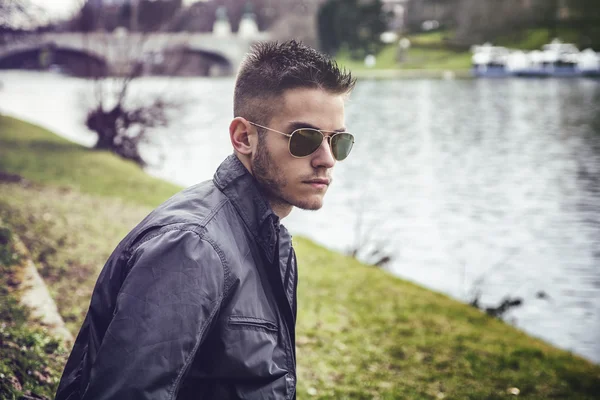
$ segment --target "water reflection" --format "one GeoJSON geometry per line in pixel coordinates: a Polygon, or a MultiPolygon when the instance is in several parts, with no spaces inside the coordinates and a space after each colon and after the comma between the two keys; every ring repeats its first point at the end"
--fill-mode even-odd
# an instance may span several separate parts
{"type": "MultiPolygon", "coordinates": [[[[478,289],[483,292],[483,302],[496,303],[506,294],[525,298],[525,306],[510,315],[517,324],[530,332],[599,360],[600,354],[596,332],[600,331],[598,249],[600,198],[598,187],[600,156],[597,128],[599,83],[592,81],[514,81],[481,81],[364,83],[355,94],[356,103],[350,106],[351,125],[367,143],[356,148],[354,164],[340,167],[346,203],[356,202],[357,196],[373,206],[365,212],[378,233],[375,241],[392,241],[396,259],[392,269],[396,273],[466,300],[478,289]],[[548,297],[538,295],[542,290],[548,297]]],[[[347,207],[350,214],[357,211],[347,207]]]]}

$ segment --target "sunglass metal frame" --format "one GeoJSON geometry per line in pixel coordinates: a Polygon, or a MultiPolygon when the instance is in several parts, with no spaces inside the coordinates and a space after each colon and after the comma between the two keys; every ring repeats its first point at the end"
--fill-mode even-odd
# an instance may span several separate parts
{"type": "Polygon", "coordinates": [[[297,132],[303,130],[318,131],[322,136],[322,140],[327,140],[333,157],[338,161],[342,161],[346,159],[350,153],[355,143],[354,135],[348,132],[328,131],[312,128],[299,128],[295,130],[288,134],[253,122],[247,121],[252,125],[271,131],[278,133],[285,136],[289,138],[288,145],[288,150],[291,156],[295,158],[303,158],[307,157],[311,155],[317,151],[319,146],[314,150],[310,153],[304,156],[298,156],[293,154],[291,150],[291,140],[293,135],[297,132]],[[332,147],[332,140],[335,136],[345,134],[350,136],[352,140],[352,146],[350,150],[344,159],[338,160],[336,156],[332,147]],[[333,133],[333,135],[327,135],[324,133],[333,133]]]}

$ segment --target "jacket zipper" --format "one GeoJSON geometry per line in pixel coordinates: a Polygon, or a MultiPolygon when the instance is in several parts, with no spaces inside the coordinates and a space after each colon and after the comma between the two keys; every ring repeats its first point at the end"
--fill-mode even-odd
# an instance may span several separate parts
{"type": "MultiPolygon", "coordinates": [[[[284,285],[281,279],[279,257],[279,227],[277,227],[276,247],[277,251],[277,255],[274,259],[274,264],[276,263],[277,276],[273,273],[268,273],[277,303],[279,304],[281,315],[283,322],[283,328],[287,334],[288,343],[291,347],[290,351],[291,361],[291,367],[294,378],[294,390],[297,386],[296,365],[295,332],[295,318],[293,312],[292,306],[289,302],[284,285]]],[[[290,397],[291,398],[296,399],[295,391],[290,397]]],[[[274,269],[272,265],[270,269],[274,269]]],[[[290,247],[290,252],[293,250],[290,247]]]]}
{"type": "Polygon", "coordinates": [[[230,319],[229,321],[229,325],[242,326],[251,326],[256,328],[260,328],[275,332],[279,331],[278,330],[278,326],[274,324],[266,321],[252,321],[244,319],[245,320],[234,320],[230,319]]]}

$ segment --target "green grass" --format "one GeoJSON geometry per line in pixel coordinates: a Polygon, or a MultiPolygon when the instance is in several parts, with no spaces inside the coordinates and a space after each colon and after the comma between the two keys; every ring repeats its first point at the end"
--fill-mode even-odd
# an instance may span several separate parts
{"type": "MultiPolygon", "coordinates": [[[[506,36],[499,37],[494,43],[495,45],[509,47],[509,48],[527,50],[541,50],[542,46],[551,42],[555,37],[549,29],[541,28],[516,31],[506,36]]],[[[580,35],[576,30],[567,28],[560,28],[557,32],[557,38],[564,42],[571,43],[578,43],[580,39],[580,35]]]]}
{"type": "Polygon", "coordinates": [[[301,395],[310,386],[315,388],[322,398],[335,398],[353,395],[357,398],[371,398],[376,395],[385,398],[435,399],[443,393],[447,398],[466,399],[497,399],[507,397],[507,388],[518,387],[522,398],[540,399],[555,398],[595,398],[600,391],[600,368],[562,351],[558,350],[472,308],[441,295],[392,277],[383,271],[366,267],[358,262],[328,251],[309,241],[299,240],[296,245],[299,256],[301,286],[299,291],[298,348],[300,367],[301,395]]]}
{"type": "Polygon", "coordinates": [[[0,225],[0,378],[0,399],[45,398],[50,398],[54,395],[62,369],[66,360],[67,353],[59,341],[48,336],[47,332],[31,322],[28,310],[20,305],[14,289],[15,275],[20,272],[22,257],[15,249],[13,232],[8,228],[0,225]]]}
{"type": "Polygon", "coordinates": [[[25,132],[22,124],[17,120],[10,118],[0,118],[0,168],[5,172],[18,174],[31,181],[41,182],[90,194],[111,197],[117,197],[132,203],[152,206],[158,204],[179,190],[177,186],[147,175],[134,162],[127,162],[104,151],[94,151],[66,140],[39,127],[29,126],[25,132]]]}
{"type": "Polygon", "coordinates": [[[417,34],[409,35],[408,38],[411,42],[412,46],[416,47],[425,46],[435,46],[433,45],[444,46],[444,41],[451,37],[451,32],[439,30],[435,31],[421,33],[417,34]]]}
{"type": "Polygon", "coordinates": [[[347,53],[342,52],[336,56],[336,61],[341,65],[353,71],[360,73],[371,70],[414,70],[418,69],[427,70],[464,70],[470,68],[471,58],[471,52],[459,52],[452,50],[437,48],[431,48],[411,47],[407,52],[402,63],[397,63],[397,45],[391,44],[383,48],[380,53],[376,55],[376,66],[371,69],[366,67],[362,60],[352,60],[347,53]]]}
{"type": "MultiPolygon", "coordinates": [[[[524,399],[595,399],[600,391],[600,367],[531,337],[470,307],[328,250],[304,238],[294,238],[300,264],[299,315],[297,330],[298,384],[299,398],[340,399],[499,399],[509,397],[506,390],[516,387],[524,399]]],[[[94,281],[108,254],[127,231],[162,199],[149,200],[135,195],[126,182],[135,175],[157,190],[163,190],[163,199],[169,196],[174,187],[149,178],[126,162],[105,153],[98,154],[61,140],[63,149],[59,156],[44,145],[58,140],[53,134],[35,126],[0,116],[0,148],[10,147],[14,154],[9,158],[0,153],[0,170],[23,176],[27,180],[0,183],[0,215],[12,231],[19,235],[28,248],[46,280],[70,328],[75,334],[85,313],[94,281]],[[111,187],[68,183],[86,180],[88,158],[95,160],[97,170],[102,170],[103,159],[114,173],[111,187]],[[51,164],[58,164],[61,168],[49,169],[51,164]],[[86,154],[85,164],[79,153],[86,154]]],[[[138,182],[136,187],[143,192],[148,189],[138,182]]],[[[54,371],[48,379],[58,379],[54,371]]]]}
{"type": "Polygon", "coordinates": [[[445,70],[458,71],[469,70],[471,63],[471,53],[467,51],[459,51],[449,48],[444,41],[452,34],[444,31],[423,33],[407,36],[411,43],[410,47],[403,56],[402,62],[398,62],[398,44],[394,43],[385,46],[376,56],[376,65],[372,68],[367,68],[362,60],[351,59],[347,51],[340,51],[336,56],[336,61],[341,65],[346,67],[363,77],[368,71],[389,70],[437,70],[441,71],[445,70]]]}
{"type": "Polygon", "coordinates": [[[414,47],[409,50],[406,60],[403,64],[403,69],[421,69],[456,70],[462,70],[470,68],[471,60],[471,52],[457,52],[452,50],[436,49],[427,49],[414,47]]]}

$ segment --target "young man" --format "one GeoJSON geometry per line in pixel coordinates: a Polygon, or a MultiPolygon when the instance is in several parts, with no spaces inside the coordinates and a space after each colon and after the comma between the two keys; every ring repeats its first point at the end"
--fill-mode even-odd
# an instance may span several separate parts
{"type": "Polygon", "coordinates": [[[234,98],[234,118],[228,129],[234,153],[219,166],[212,180],[189,188],[171,198],[145,218],[116,248],[99,276],[88,312],[62,376],[56,399],[290,399],[295,398],[296,380],[295,329],[297,273],[296,260],[290,236],[280,222],[294,207],[315,210],[322,206],[323,198],[332,181],[331,172],[336,162],[347,157],[355,140],[344,127],[344,100],[356,83],[350,74],[339,70],[334,62],[312,49],[292,41],[281,44],[261,44],[254,47],[241,66],[236,82],[234,98]]]}

